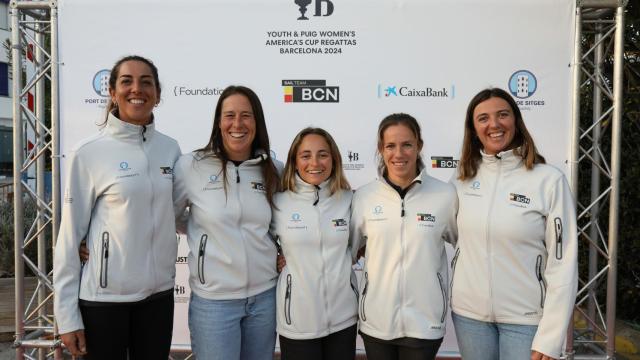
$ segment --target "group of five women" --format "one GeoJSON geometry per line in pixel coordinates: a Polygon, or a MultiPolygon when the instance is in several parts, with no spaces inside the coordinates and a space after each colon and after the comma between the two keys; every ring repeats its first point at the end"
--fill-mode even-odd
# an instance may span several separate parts
{"type": "Polygon", "coordinates": [[[574,300],[577,280],[577,242],[573,199],[562,172],[545,164],[526,128],[517,105],[508,93],[494,88],[481,91],[469,103],[461,158],[456,176],[447,184],[427,175],[421,155],[423,144],[419,122],[407,113],[390,114],[379,124],[377,137],[378,179],[353,192],[342,170],[340,151],[330,134],[320,128],[305,128],[293,139],[284,167],[269,157],[271,151],[263,109],[255,92],[243,86],[230,86],[218,97],[209,144],[183,156],[176,141],[154,130],[153,109],[162,94],[157,69],[150,60],[133,55],[116,62],[109,79],[110,103],[102,132],[76,146],[70,156],[61,227],[54,260],[55,313],[61,339],[72,355],[93,359],[168,359],[171,341],[176,251],[175,231],[186,233],[188,241],[191,296],[188,319],[193,353],[199,359],[272,359],[277,329],[283,359],[354,359],[356,333],[362,334],[368,359],[434,359],[442,341],[450,303],[461,355],[465,359],[556,359],[560,355],[574,300]],[[444,241],[456,247],[450,281],[444,241]],[[363,252],[365,257],[361,280],[357,281],[351,266],[363,252]],[[85,263],[77,254],[82,240],[86,242],[85,263]]]}

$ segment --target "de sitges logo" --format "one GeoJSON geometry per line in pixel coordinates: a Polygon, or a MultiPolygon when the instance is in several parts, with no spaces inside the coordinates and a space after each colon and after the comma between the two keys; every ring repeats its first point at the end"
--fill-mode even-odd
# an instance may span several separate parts
{"type": "Polygon", "coordinates": [[[521,110],[530,110],[534,107],[543,106],[545,105],[545,101],[539,98],[539,81],[532,71],[522,69],[514,72],[510,77],[507,84],[509,91],[515,98],[515,100],[521,110]],[[538,96],[534,97],[537,92],[538,96]]]}
{"type": "Polygon", "coordinates": [[[93,78],[92,83],[93,88],[97,95],[104,97],[109,97],[109,87],[108,80],[109,82],[110,71],[106,69],[102,69],[95,74],[93,78]]]}

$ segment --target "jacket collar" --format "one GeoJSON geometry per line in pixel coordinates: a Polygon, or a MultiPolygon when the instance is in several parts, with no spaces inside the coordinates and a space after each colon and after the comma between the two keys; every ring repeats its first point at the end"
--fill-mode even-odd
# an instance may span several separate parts
{"type": "Polygon", "coordinates": [[[495,155],[486,154],[485,152],[481,150],[482,164],[487,167],[493,169],[501,168],[506,169],[514,169],[518,167],[522,164],[523,160],[521,156],[518,153],[516,149],[510,149],[512,150],[503,151],[495,155]]]}
{"type": "MultiPolygon", "coordinates": [[[[419,172],[417,176],[415,177],[407,188],[405,192],[406,193],[413,188],[418,185],[422,184],[423,178],[426,174],[426,168],[422,167],[419,172]]],[[[394,192],[398,192],[395,188],[387,179],[384,175],[380,174],[378,180],[383,184],[389,189],[394,192]]]]}
{"type": "Polygon", "coordinates": [[[112,113],[109,113],[105,130],[109,134],[115,138],[126,141],[146,141],[152,138],[155,132],[155,125],[153,121],[146,125],[136,125],[121,120],[112,113]]]}
{"type": "Polygon", "coordinates": [[[330,195],[330,191],[329,180],[327,180],[322,183],[318,185],[313,185],[306,182],[296,173],[295,177],[295,181],[296,191],[297,195],[303,199],[312,201],[315,206],[321,200],[327,199],[330,195]]]}

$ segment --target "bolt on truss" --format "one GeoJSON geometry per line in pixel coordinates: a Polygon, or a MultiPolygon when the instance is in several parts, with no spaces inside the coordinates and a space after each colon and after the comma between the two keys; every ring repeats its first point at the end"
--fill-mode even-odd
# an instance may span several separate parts
{"type": "Polygon", "coordinates": [[[47,260],[54,246],[59,222],[59,169],[58,96],[57,9],[55,1],[12,1],[10,5],[11,13],[11,40],[13,120],[14,169],[15,293],[16,332],[15,337],[16,359],[43,359],[47,357],[61,358],[62,352],[56,339],[55,320],[52,312],[53,294],[51,265],[47,260]],[[25,267],[35,277],[36,285],[33,292],[25,290],[25,267]],[[51,195],[45,192],[45,173],[51,168],[51,195]],[[25,216],[26,207],[35,207],[35,216],[27,220],[25,216]],[[50,109],[46,107],[46,98],[50,98],[50,109]]]}
{"type": "Polygon", "coordinates": [[[579,288],[576,301],[574,326],[567,339],[567,358],[572,359],[613,359],[615,354],[616,285],[617,273],[618,217],[622,107],[622,96],[624,33],[624,11],[627,1],[617,0],[578,0],[576,11],[576,30],[573,113],[573,150],[571,158],[571,183],[577,202],[578,235],[581,241],[579,288]]]}

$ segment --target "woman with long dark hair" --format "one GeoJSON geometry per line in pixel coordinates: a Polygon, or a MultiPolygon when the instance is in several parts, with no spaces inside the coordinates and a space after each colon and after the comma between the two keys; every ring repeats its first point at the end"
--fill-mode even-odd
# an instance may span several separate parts
{"type": "Polygon", "coordinates": [[[167,359],[170,350],[173,321],[173,290],[177,249],[172,202],[172,168],[180,153],[178,142],[155,130],[153,110],[160,100],[161,90],[157,69],[151,61],[139,56],[126,56],[114,64],[109,80],[110,98],[104,127],[100,133],[77,144],[69,156],[60,232],[55,250],[54,267],[55,311],[58,328],[64,344],[74,357],[83,355],[88,359],[167,359]],[[83,238],[90,253],[83,267],[78,256],[78,249],[83,238]]]}
{"type": "Polygon", "coordinates": [[[222,93],[216,106],[212,132],[208,144],[203,148],[182,156],[176,164],[174,190],[176,215],[181,216],[188,206],[186,233],[188,237],[191,298],[189,309],[189,325],[193,353],[201,359],[272,359],[275,342],[275,287],[277,278],[276,263],[277,250],[268,233],[274,196],[279,187],[279,175],[270,155],[270,145],[263,110],[257,95],[251,89],[241,86],[229,86],[222,93]]]}
{"type": "Polygon", "coordinates": [[[461,159],[459,163],[457,178],[453,180],[459,199],[458,227],[459,235],[453,266],[451,307],[459,346],[463,358],[484,359],[556,359],[560,357],[575,298],[577,286],[577,234],[574,202],[566,179],[561,171],[545,163],[545,159],[539,154],[523,120],[521,112],[510,94],[499,88],[481,90],[470,102],[467,110],[461,159]]]}

